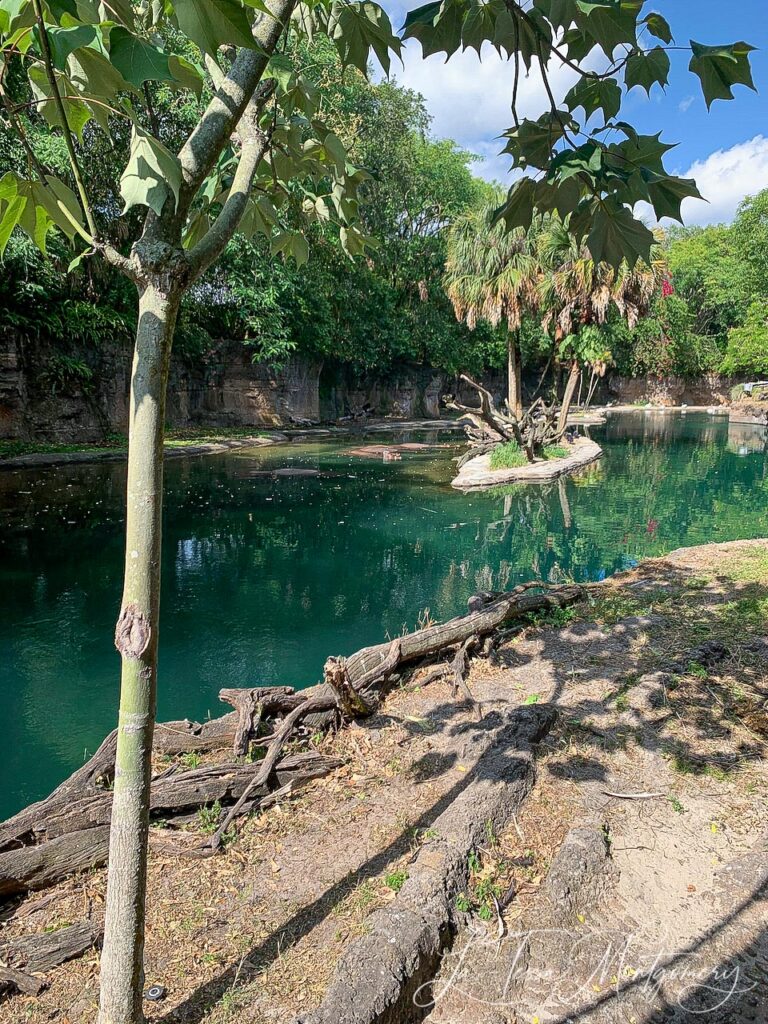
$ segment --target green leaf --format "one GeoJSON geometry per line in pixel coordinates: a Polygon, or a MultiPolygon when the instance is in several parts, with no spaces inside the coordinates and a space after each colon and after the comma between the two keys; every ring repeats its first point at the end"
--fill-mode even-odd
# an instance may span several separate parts
{"type": "Polygon", "coordinates": [[[674,219],[682,223],[681,206],[683,199],[690,197],[699,199],[703,198],[700,193],[695,181],[674,176],[655,174],[646,179],[648,194],[656,215],[659,220],[665,217],[674,219]]]}
{"type": "Polygon", "coordinates": [[[199,99],[201,95],[204,81],[203,74],[197,67],[184,57],[176,55],[169,55],[169,70],[174,79],[182,88],[186,88],[195,93],[199,99]]]}
{"type": "Polygon", "coordinates": [[[35,14],[33,6],[30,0],[0,0],[0,35],[4,37],[8,36],[20,29],[29,28],[35,24],[35,14]]]}
{"type": "Polygon", "coordinates": [[[281,253],[287,256],[292,256],[298,266],[301,266],[307,262],[309,257],[309,249],[307,241],[301,232],[291,231],[282,231],[273,237],[271,243],[271,250],[273,254],[281,253]]]}
{"type": "Polygon", "coordinates": [[[535,202],[536,184],[531,177],[523,177],[510,188],[505,201],[499,208],[494,211],[493,223],[503,220],[508,231],[519,227],[526,231],[530,228],[533,218],[535,202]]]}
{"type": "Polygon", "coordinates": [[[625,259],[629,267],[634,267],[639,258],[650,263],[651,248],[654,243],[654,236],[646,226],[632,216],[631,212],[624,206],[609,200],[595,202],[593,209],[592,226],[587,239],[587,246],[595,263],[605,262],[616,269],[625,259]]]}
{"type": "Polygon", "coordinates": [[[616,47],[626,43],[635,45],[637,40],[637,18],[642,8],[644,0],[603,0],[596,2],[589,0],[577,0],[577,8],[585,17],[577,19],[577,23],[603,50],[607,57],[611,58],[616,47]]]}
{"type": "Polygon", "coordinates": [[[650,34],[669,45],[673,40],[671,29],[666,19],[660,14],[652,11],[640,22],[646,26],[650,34]]]}
{"type": "Polygon", "coordinates": [[[390,51],[400,54],[401,42],[394,34],[388,16],[378,4],[363,0],[359,2],[341,2],[334,0],[331,11],[328,33],[335,45],[344,65],[351,64],[366,74],[370,50],[375,53],[384,70],[388,75],[390,67],[390,51]]]}
{"type": "Polygon", "coordinates": [[[9,239],[14,229],[20,222],[27,200],[23,195],[16,195],[6,203],[0,215],[0,258],[3,256],[9,239]]]}
{"type": "Polygon", "coordinates": [[[663,143],[660,138],[661,132],[654,136],[646,135],[637,135],[619,143],[609,146],[609,153],[616,154],[622,162],[636,169],[648,168],[659,173],[664,173],[663,158],[665,154],[675,148],[675,145],[663,143]]]}
{"type": "Polygon", "coordinates": [[[245,212],[237,230],[247,238],[251,237],[257,232],[269,237],[278,225],[278,218],[276,210],[268,197],[262,195],[257,199],[251,196],[248,201],[245,212]]]}
{"type": "Polygon", "coordinates": [[[139,88],[147,81],[173,81],[175,77],[171,71],[169,61],[170,55],[120,26],[115,26],[110,33],[110,59],[112,64],[126,81],[139,88]]]}
{"type": "Polygon", "coordinates": [[[565,97],[565,102],[571,112],[580,107],[584,109],[587,121],[598,109],[602,109],[605,120],[609,120],[617,115],[621,106],[621,89],[613,78],[600,79],[592,75],[586,75],[580,79],[565,97]]]}
{"type": "MultiPolygon", "coordinates": [[[[90,25],[79,25],[72,27],[63,28],[53,27],[47,27],[46,32],[50,46],[53,65],[60,71],[65,71],[68,57],[77,49],[96,44],[96,48],[104,51],[101,35],[96,26],[90,25]]],[[[34,33],[36,44],[40,49],[40,39],[39,30],[35,26],[34,33]]]]}
{"type": "Polygon", "coordinates": [[[732,86],[738,83],[756,91],[753,81],[749,59],[749,55],[755,48],[744,42],[720,46],[705,46],[691,40],[690,44],[693,55],[688,68],[700,78],[702,89],[708,109],[715,99],[733,100],[732,86]]]}
{"type": "Polygon", "coordinates": [[[148,206],[159,216],[169,195],[173,196],[175,206],[178,202],[181,179],[181,167],[177,157],[157,140],[135,124],[132,133],[129,159],[120,181],[120,192],[125,202],[123,213],[137,205],[148,206]]]}
{"type": "Polygon", "coordinates": [[[84,260],[94,254],[94,249],[86,249],[78,254],[69,264],[67,268],[67,273],[71,273],[79,267],[84,260]]]}
{"type": "Polygon", "coordinates": [[[235,0],[175,0],[174,9],[180,29],[202,50],[215,58],[219,47],[228,43],[247,48],[256,48],[249,21],[244,8],[235,0]]]}
{"type": "Polygon", "coordinates": [[[573,125],[570,115],[567,111],[558,111],[558,116],[550,112],[545,113],[536,121],[526,119],[516,128],[504,133],[504,137],[508,139],[503,151],[512,155],[516,166],[522,168],[532,167],[543,169],[548,168],[554,147],[565,135],[565,130],[573,125]]]}
{"type": "MultiPolygon", "coordinates": [[[[36,110],[53,127],[63,127],[62,121],[57,104],[52,98],[53,93],[44,68],[38,64],[29,68],[28,75],[33,97],[37,101],[36,110]]],[[[62,99],[62,103],[69,128],[81,140],[84,126],[92,119],[92,113],[84,101],[69,98],[76,90],[66,77],[58,72],[54,72],[62,99]]]]}
{"type": "Polygon", "coordinates": [[[463,22],[469,8],[468,0],[445,0],[441,3],[431,3],[410,13],[406,20],[403,39],[416,38],[421,44],[424,57],[443,51],[449,57],[458,50],[462,42],[463,22]]]}
{"type": "Polygon", "coordinates": [[[106,101],[114,101],[121,92],[136,92],[136,88],[124,78],[117,67],[113,65],[108,57],[90,48],[81,48],[70,55],[68,62],[70,80],[79,91],[106,101]]]}
{"type": "Polygon", "coordinates": [[[649,95],[653,85],[657,83],[663,87],[668,84],[668,76],[670,68],[670,60],[664,49],[660,47],[656,47],[649,52],[635,51],[628,58],[625,69],[625,85],[628,90],[635,86],[641,86],[649,95]]]}

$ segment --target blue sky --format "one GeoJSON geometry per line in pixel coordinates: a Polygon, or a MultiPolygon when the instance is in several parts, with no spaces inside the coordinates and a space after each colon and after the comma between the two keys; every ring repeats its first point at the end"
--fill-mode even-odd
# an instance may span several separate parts
{"type": "MultiPolygon", "coordinates": [[[[741,198],[768,186],[768,17],[765,0],[660,0],[646,8],[659,11],[669,20],[677,44],[686,44],[690,38],[709,45],[745,40],[759,49],[751,56],[757,93],[736,86],[734,102],[716,101],[708,114],[696,77],[687,72],[689,53],[671,52],[672,68],[667,91],[655,87],[650,99],[637,87],[626,98],[624,111],[639,130],[653,134],[663,129],[663,139],[680,144],[668,157],[668,166],[673,172],[695,177],[709,204],[687,200],[683,210],[688,224],[730,220],[741,198]]],[[[512,67],[488,47],[481,62],[474,51],[454,55],[446,65],[441,55],[423,60],[419,44],[411,41],[404,51],[404,68],[393,62],[392,77],[425,95],[435,136],[452,138],[481,158],[476,171],[489,179],[508,181],[508,161],[498,155],[501,145],[496,136],[510,125],[512,67]]],[[[532,73],[521,88],[520,103],[524,114],[535,117],[548,106],[540,76],[532,73]]],[[[573,83],[573,72],[551,65],[548,73],[560,97],[573,83]]],[[[409,5],[400,0],[383,0],[396,30],[400,28],[409,5]]]]}

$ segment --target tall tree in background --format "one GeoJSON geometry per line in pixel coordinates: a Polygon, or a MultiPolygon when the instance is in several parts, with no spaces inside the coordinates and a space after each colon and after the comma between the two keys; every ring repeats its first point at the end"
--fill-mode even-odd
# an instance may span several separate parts
{"type": "Polygon", "coordinates": [[[104,942],[101,963],[100,1024],[136,1024],[142,1020],[143,956],[151,755],[156,708],[165,406],[171,346],[182,297],[221,254],[237,229],[269,235],[274,253],[290,254],[300,263],[307,259],[307,243],[300,227],[282,225],[279,212],[300,178],[306,219],[335,222],[348,253],[362,253],[367,240],[356,226],[356,189],[364,175],[349,164],[342,142],[315,117],[314,92],[277,45],[290,34],[326,33],[344,60],[365,71],[371,46],[385,66],[399,45],[382,10],[375,3],[318,3],[311,7],[288,0],[247,5],[235,0],[183,0],[139,6],[125,0],[102,4],[88,0],[0,0],[0,93],[7,126],[26,152],[27,175],[8,171],[0,181],[0,254],[17,225],[45,252],[48,232],[54,226],[86,246],[72,263],[97,255],[134,282],[138,297],[138,319],[131,381],[124,592],[115,638],[122,665],[104,942]],[[109,137],[114,120],[130,126],[130,140],[119,181],[111,183],[124,201],[123,220],[114,208],[93,203],[90,177],[100,169],[87,161],[84,130],[92,121],[109,137]],[[202,99],[195,125],[174,151],[164,142],[165,128],[153,101],[153,90],[165,83],[202,99]],[[47,162],[51,152],[33,144],[24,117],[31,109],[44,118],[61,139],[66,153],[65,171],[56,176],[47,162]],[[129,216],[138,206],[143,217],[129,216]]]}
{"type": "Polygon", "coordinates": [[[605,344],[596,328],[605,324],[609,309],[613,306],[632,329],[650,307],[655,294],[661,286],[666,267],[658,244],[654,245],[648,265],[639,259],[631,264],[625,261],[617,267],[594,261],[587,247],[579,243],[562,222],[550,217],[538,238],[536,247],[542,270],[538,283],[538,306],[543,315],[542,326],[553,333],[557,359],[570,361],[570,369],[560,412],[560,425],[564,427],[580,376],[583,363],[595,368],[606,361],[605,344]]]}
{"type": "Polygon", "coordinates": [[[473,330],[479,320],[486,320],[495,327],[504,320],[507,328],[507,368],[509,409],[520,419],[522,413],[521,366],[519,334],[524,314],[535,310],[538,306],[540,266],[537,258],[535,232],[519,229],[507,230],[504,224],[494,219],[498,200],[458,217],[448,232],[445,277],[445,287],[457,318],[464,321],[473,330]]]}

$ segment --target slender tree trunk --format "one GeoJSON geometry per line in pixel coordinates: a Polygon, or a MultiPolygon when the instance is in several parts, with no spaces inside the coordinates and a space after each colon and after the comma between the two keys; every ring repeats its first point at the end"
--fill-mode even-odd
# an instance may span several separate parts
{"type": "Polygon", "coordinates": [[[561,434],[566,430],[568,416],[576,387],[580,378],[580,369],[578,360],[572,360],[569,376],[565,389],[558,420],[558,430],[561,434]]]}
{"type": "Polygon", "coordinates": [[[519,419],[522,415],[521,368],[518,347],[518,341],[519,331],[508,331],[508,404],[510,409],[519,419]]]}
{"type": "Polygon", "coordinates": [[[102,955],[99,1024],[140,1024],[143,1020],[142,1000],[146,872],[152,744],[156,706],[165,404],[170,354],[179,298],[152,284],[140,288],[139,313],[131,382],[124,593],[114,641],[122,659],[121,690],[111,828],[104,943],[102,955]]]}

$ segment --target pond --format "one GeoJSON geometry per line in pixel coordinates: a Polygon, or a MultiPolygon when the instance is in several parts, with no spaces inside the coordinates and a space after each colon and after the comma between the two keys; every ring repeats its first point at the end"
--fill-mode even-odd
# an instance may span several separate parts
{"type": "MultiPolygon", "coordinates": [[[[404,452],[400,462],[350,454],[356,444],[381,444],[382,435],[231,452],[224,456],[172,460],[167,463],[161,634],[159,718],[203,718],[226,710],[216,699],[219,688],[277,683],[305,686],[317,681],[327,655],[348,653],[414,626],[427,614],[441,620],[464,611],[468,596],[479,589],[502,589],[532,578],[594,580],[680,546],[768,535],[768,477],[763,430],[729,425],[726,417],[638,412],[611,416],[607,425],[590,433],[604,445],[605,457],[575,478],[548,485],[533,484],[463,495],[448,487],[459,445],[456,434],[423,434],[394,438],[448,445],[404,452]],[[315,470],[320,474],[273,474],[279,468],[315,470]]],[[[0,473],[0,734],[4,751],[0,818],[45,795],[90,755],[115,723],[120,665],[111,640],[121,592],[124,464],[97,464],[0,473]]]]}

